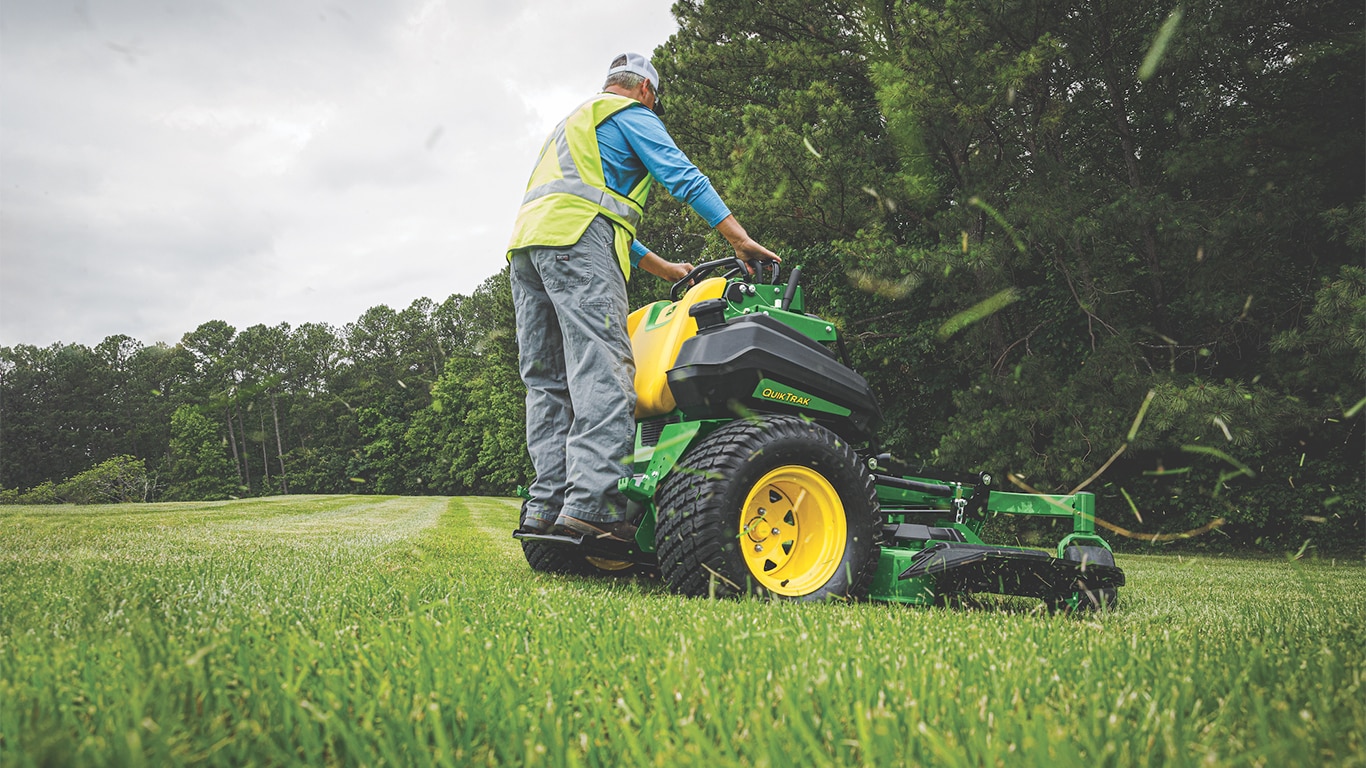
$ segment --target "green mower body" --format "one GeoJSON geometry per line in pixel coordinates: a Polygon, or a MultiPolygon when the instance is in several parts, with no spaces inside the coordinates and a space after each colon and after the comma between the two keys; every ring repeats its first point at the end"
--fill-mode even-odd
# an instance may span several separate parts
{"type": "Polygon", "coordinates": [[[631,314],[630,330],[637,364],[637,427],[632,476],[621,480],[620,489],[632,502],[630,515],[638,527],[634,543],[601,543],[584,538],[516,532],[533,569],[577,573],[656,570],[675,592],[690,595],[748,594],[798,600],[863,599],[909,604],[933,604],[958,595],[982,592],[1039,598],[1055,609],[1111,607],[1124,580],[1108,545],[1096,532],[1093,494],[1045,495],[995,491],[991,474],[958,475],[902,465],[876,447],[881,410],[867,382],[844,362],[835,326],[804,311],[798,268],[780,285],[775,268],[755,279],[736,261],[705,263],[675,288],[674,300],[657,302],[631,314]],[[1071,529],[1052,551],[988,545],[981,538],[984,526],[1000,514],[1071,518],[1071,529]],[[729,267],[727,278],[707,276],[729,267]]]}

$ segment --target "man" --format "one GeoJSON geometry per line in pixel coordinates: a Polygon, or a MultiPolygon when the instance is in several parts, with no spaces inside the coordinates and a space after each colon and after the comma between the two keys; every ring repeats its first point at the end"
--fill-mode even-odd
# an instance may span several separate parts
{"type": "Polygon", "coordinates": [[[603,91],[577,108],[546,140],[531,176],[508,249],[522,378],[527,388],[527,444],[536,475],[525,510],[523,530],[539,534],[551,531],[622,541],[632,541],[636,530],[626,519],[626,500],[617,489],[618,480],[630,471],[624,460],[634,445],[634,365],[627,329],[626,280],[633,265],[673,282],[690,273],[690,265],[665,261],[634,239],[650,184],[657,179],[672,196],[686,203],[731,243],[738,257],[746,261],[779,259],[747,235],[705,177],[676,145],[660,121],[659,76],[648,58],[629,52],[612,61],[603,91]]]}

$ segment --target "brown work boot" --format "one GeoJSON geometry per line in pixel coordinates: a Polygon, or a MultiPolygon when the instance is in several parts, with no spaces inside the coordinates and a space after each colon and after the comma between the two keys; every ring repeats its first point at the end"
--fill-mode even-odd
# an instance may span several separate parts
{"type": "Polygon", "coordinates": [[[556,522],[554,519],[547,520],[531,517],[527,517],[522,522],[519,532],[524,534],[543,535],[550,533],[556,522]]]}
{"type": "Polygon", "coordinates": [[[606,522],[580,520],[562,514],[557,518],[555,530],[562,529],[572,534],[601,541],[614,541],[628,543],[635,541],[637,526],[624,521],[606,522]]]}

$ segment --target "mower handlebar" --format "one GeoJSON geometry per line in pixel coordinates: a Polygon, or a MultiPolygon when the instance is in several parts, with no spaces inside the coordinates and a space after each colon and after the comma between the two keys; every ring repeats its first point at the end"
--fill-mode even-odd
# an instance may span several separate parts
{"type": "Polygon", "coordinates": [[[752,282],[759,281],[771,284],[777,284],[780,271],[779,261],[744,261],[736,256],[699,263],[685,276],[672,285],[670,296],[672,301],[680,300],[689,287],[712,275],[723,268],[730,267],[723,272],[722,277],[729,278],[738,275],[744,276],[747,281],[752,282]]]}

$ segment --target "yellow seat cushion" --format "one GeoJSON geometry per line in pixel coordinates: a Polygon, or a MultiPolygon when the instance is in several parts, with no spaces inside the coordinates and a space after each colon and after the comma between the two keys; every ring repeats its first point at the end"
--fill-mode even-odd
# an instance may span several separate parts
{"type": "Polygon", "coordinates": [[[667,372],[674,364],[682,343],[697,333],[696,320],[689,315],[690,308],[698,302],[721,297],[727,283],[722,277],[706,279],[693,287],[677,302],[659,301],[642,307],[629,315],[627,325],[636,367],[634,384],[637,395],[635,415],[638,419],[667,414],[677,406],[668,385],[667,372]]]}

